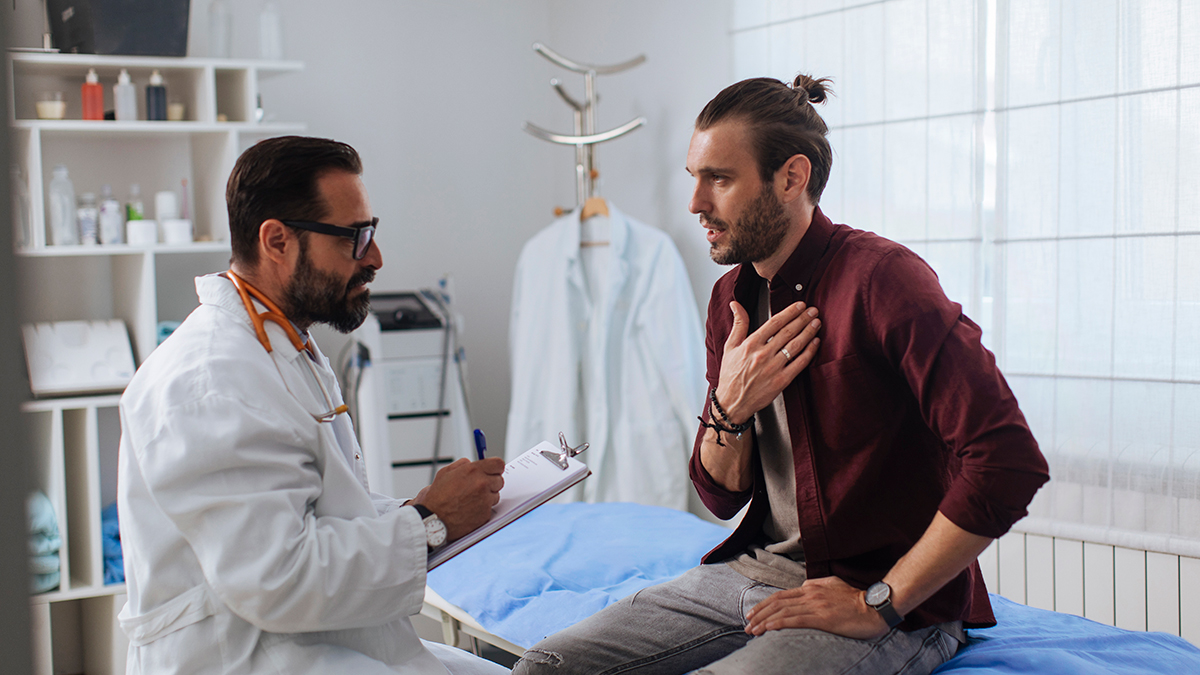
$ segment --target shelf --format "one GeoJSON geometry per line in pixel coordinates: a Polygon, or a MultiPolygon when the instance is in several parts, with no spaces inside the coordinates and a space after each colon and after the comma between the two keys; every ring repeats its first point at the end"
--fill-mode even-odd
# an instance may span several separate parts
{"type": "Polygon", "coordinates": [[[117,407],[121,396],[120,392],[113,394],[103,394],[91,396],[78,396],[74,397],[39,399],[25,402],[20,405],[21,412],[48,412],[58,410],[70,410],[92,408],[117,407]]]}
{"type": "Polygon", "coordinates": [[[305,68],[303,62],[298,61],[177,57],[74,54],[9,51],[8,56],[15,64],[19,64],[22,70],[30,73],[47,74],[76,75],[79,68],[115,69],[126,68],[152,70],[201,70],[205,68],[220,70],[240,70],[253,69],[262,74],[269,74],[301,71],[305,68]]]}
{"type": "Polygon", "coordinates": [[[15,252],[18,257],[39,258],[81,257],[138,255],[147,253],[160,254],[221,253],[230,252],[229,242],[221,241],[210,241],[185,244],[166,244],[162,243],[144,246],[139,246],[126,244],[46,246],[41,248],[20,249],[15,252]]]}
{"type": "Polygon", "coordinates": [[[36,120],[22,119],[11,122],[11,127],[15,129],[38,130],[45,135],[82,136],[94,136],[98,138],[108,138],[115,134],[125,137],[134,136],[154,137],[164,135],[215,134],[234,132],[265,134],[279,134],[304,132],[306,125],[298,123],[209,122],[183,121],[136,121],[128,122],[81,120],[36,120]]]}
{"type": "Polygon", "coordinates": [[[88,598],[125,594],[126,587],[124,583],[110,585],[78,588],[67,591],[53,591],[29,596],[32,604],[44,604],[88,598]]]}
{"type": "MultiPolygon", "coordinates": [[[[304,70],[301,62],[230,59],[9,52],[7,65],[10,140],[13,160],[21,169],[29,196],[29,246],[15,251],[21,267],[28,322],[119,319],[127,326],[136,362],[141,364],[157,346],[161,321],[182,321],[197,307],[194,278],[226,269],[231,252],[224,190],[239,153],[259,138],[305,132],[304,123],[256,121],[262,115],[259,83],[265,78],[304,70]],[[151,209],[156,192],[173,191],[185,203],[199,241],[181,244],[49,246],[47,240],[48,187],[56,165],[67,165],[77,196],[111,185],[122,200],[125,186],[139,184],[144,206],[151,209]],[[127,70],[138,93],[138,121],[81,120],[81,85],[89,67],[99,74],[107,109],[112,108],[112,86],[122,68],[127,70]],[[166,79],[168,101],[184,105],[183,121],[147,121],[142,90],[155,69],[166,79]],[[35,113],[39,94],[59,90],[66,104],[66,120],[41,120],[35,113]]],[[[128,588],[123,584],[104,585],[102,508],[118,499],[121,392],[29,400],[19,407],[27,419],[32,446],[31,484],[51,500],[61,537],[61,589],[30,597],[31,630],[38,675],[63,672],[124,673],[128,642],[117,619],[128,588]]],[[[265,105],[266,120],[274,120],[272,107],[265,105]]]]}

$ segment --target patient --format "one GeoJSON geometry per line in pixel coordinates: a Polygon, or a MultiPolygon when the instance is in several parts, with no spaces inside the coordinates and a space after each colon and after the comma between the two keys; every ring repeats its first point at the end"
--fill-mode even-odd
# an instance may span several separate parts
{"type": "Polygon", "coordinates": [[[697,119],[685,166],[696,182],[689,209],[700,216],[715,263],[737,266],[715,284],[709,306],[707,328],[709,390],[691,462],[690,474],[704,504],[723,520],[750,506],[735,533],[675,581],[650,587],[535,645],[517,664],[514,673],[730,673],[929,673],[951,657],[965,640],[964,628],[996,624],[975,558],[1023,516],[1036,490],[1048,479],[1047,465],[978,327],[944,294],[932,269],[909,249],[871,233],[835,224],[817,207],[833,161],[825,124],[815,108],[829,96],[827,81],[799,75],[791,86],[765,77],[732,84],[709,103],[697,119]]]}

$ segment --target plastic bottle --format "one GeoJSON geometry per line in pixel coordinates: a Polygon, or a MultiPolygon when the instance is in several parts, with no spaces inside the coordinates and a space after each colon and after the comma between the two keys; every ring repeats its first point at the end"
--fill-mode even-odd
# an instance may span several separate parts
{"type": "Polygon", "coordinates": [[[93,245],[98,243],[98,222],[99,212],[97,207],[95,194],[91,192],[80,195],[78,207],[76,213],[81,243],[85,245],[93,245]]]}
{"type": "Polygon", "coordinates": [[[126,220],[128,221],[144,219],[144,206],[140,194],[140,185],[135,183],[130,186],[129,200],[126,205],[126,220]]]}
{"type": "Polygon", "coordinates": [[[227,0],[212,0],[209,5],[208,13],[209,23],[209,56],[219,58],[227,58],[231,57],[232,31],[232,14],[227,0]]]}
{"type": "Polygon", "coordinates": [[[48,195],[49,203],[48,212],[53,245],[74,245],[79,243],[79,233],[76,220],[76,202],[74,188],[69,176],[67,168],[63,165],[56,165],[53,171],[53,176],[50,182],[48,195]]]}
{"type": "Polygon", "coordinates": [[[283,56],[282,33],[282,20],[277,6],[274,0],[267,0],[261,12],[259,21],[260,27],[260,54],[263,59],[272,60],[281,60],[283,56]]]}
{"type": "Polygon", "coordinates": [[[152,73],[146,89],[146,106],[147,120],[162,121],[167,120],[167,98],[166,89],[162,76],[156,68],[152,73]]]}
{"type": "Polygon", "coordinates": [[[124,219],[120,203],[113,197],[111,185],[104,184],[101,193],[102,199],[99,209],[99,229],[101,243],[106,244],[123,243],[124,219]]]}
{"type": "Polygon", "coordinates": [[[115,119],[119,121],[137,121],[137,113],[136,90],[126,69],[122,69],[118,78],[118,82],[114,87],[114,97],[115,119]]]}
{"type": "Polygon", "coordinates": [[[104,101],[103,88],[99,83],[99,78],[94,68],[90,68],[88,72],[84,83],[81,87],[82,109],[82,119],[87,120],[103,120],[104,114],[104,101]]]}
{"type": "Polygon", "coordinates": [[[32,207],[30,194],[24,173],[19,165],[15,163],[10,167],[11,189],[11,202],[14,231],[15,245],[20,248],[33,246],[34,242],[32,222],[32,207]]]}

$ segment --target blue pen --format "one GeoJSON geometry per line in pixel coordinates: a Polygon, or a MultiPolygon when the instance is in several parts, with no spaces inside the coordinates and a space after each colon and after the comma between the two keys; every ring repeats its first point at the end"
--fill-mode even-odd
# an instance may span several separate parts
{"type": "Polygon", "coordinates": [[[475,443],[477,451],[478,459],[481,460],[485,459],[486,455],[486,442],[484,434],[480,429],[475,429],[474,432],[475,443]]]}

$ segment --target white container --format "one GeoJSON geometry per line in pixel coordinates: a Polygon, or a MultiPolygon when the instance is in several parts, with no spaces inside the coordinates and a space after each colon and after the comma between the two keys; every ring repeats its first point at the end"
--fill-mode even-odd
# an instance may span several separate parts
{"type": "Polygon", "coordinates": [[[31,247],[35,245],[32,221],[32,207],[31,198],[24,172],[18,164],[14,163],[10,168],[11,196],[11,203],[14,232],[14,245],[19,248],[31,247]]]}
{"type": "Polygon", "coordinates": [[[98,243],[98,222],[99,212],[96,202],[96,194],[88,192],[80,195],[79,204],[77,211],[77,221],[80,234],[81,243],[85,245],[94,245],[98,243]]]}
{"type": "Polygon", "coordinates": [[[73,185],[69,177],[67,167],[58,164],[53,171],[53,177],[50,182],[48,196],[49,207],[48,211],[52,242],[55,245],[72,245],[79,244],[79,234],[76,218],[76,200],[73,185]]]}
{"type": "Polygon", "coordinates": [[[282,19],[277,5],[274,0],[267,0],[260,14],[260,57],[267,60],[279,60],[283,58],[282,30],[282,19]]]}
{"type": "Polygon", "coordinates": [[[41,93],[35,105],[37,117],[44,120],[59,120],[64,119],[66,111],[66,104],[61,91],[50,91],[41,93]]]}
{"type": "Polygon", "coordinates": [[[174,191],[160,191],[155,194],[155,217],[159,222],[180,217],[177,196],[174,191]]]}
{"type": "Polygon", "coordinates": [[[141,246],[151,245],[157,242],[158,238],[158,230],[156,221],[152,220],[133,220],[127,222],[127,228],[128,242],[130,245],[141,246]]]}
{"type": "Polygon", "coordinates": [[[123,211],[120,202],[113,198],[111,186],[106,184],[102,189],[102,199],[99,209],[99,232],[101,244],[118,244],[124,241],[123,235],[125,223],[123,211]]]}
{"type": "Polygon", "coordinates": [[[185,219],[170,219],[162,221],[163,235],[163,242],[169,244],[186,244],[193,242],[192,225],[191,220],[185,219]]]}
{"type": "Polygon", "coordinates": [[[114,96],[115,120],[120,121],[137,121],[137,92],[126,69],[122,68],[120,72],[117,84],[113,86],[114,96]]]}
{"type": "Polygon", "coordinates": [[[209,5],[208,13],[209,25],[209,57],[226,58],[231,57],[232,33],[232,13],[227,0],[212,0],[209,5]]]}

